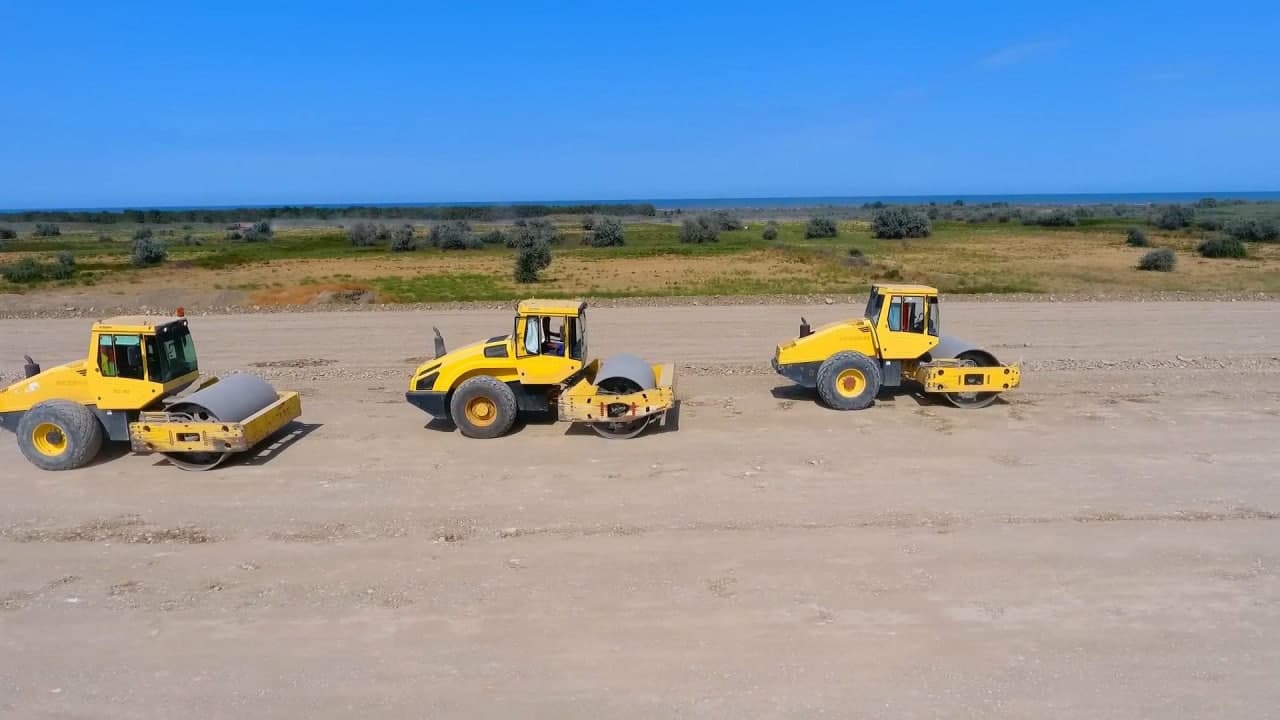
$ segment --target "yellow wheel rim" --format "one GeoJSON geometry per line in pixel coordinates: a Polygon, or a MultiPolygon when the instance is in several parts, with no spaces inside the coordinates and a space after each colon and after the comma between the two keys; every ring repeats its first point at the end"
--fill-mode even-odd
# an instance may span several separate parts
{"type": "Polygon", "coordinates": [[[865,376],[857,369],[850,368],[842,371],[838,374],[835,384],[837,392],[843,397],[850,398],[860,395],[864,390],[867,384],[865,376]]]}
{"type": "Polygon", "coordinates": [[[486,397],[477,397],[468,402],[465,409],[466,416],[469,422],[475,426],[484,427],[491,425],[497,420],[497,405],[490,399],[486,397]]]}
{"type": "Polygon", "coordinates": [[[49,457],[55,457],[61,455],[67,448],[68,442],[65,434],[61,428],[55,424],[45,422],[36,426],[32,432],[31,442],[38,452],[49,457]]]}

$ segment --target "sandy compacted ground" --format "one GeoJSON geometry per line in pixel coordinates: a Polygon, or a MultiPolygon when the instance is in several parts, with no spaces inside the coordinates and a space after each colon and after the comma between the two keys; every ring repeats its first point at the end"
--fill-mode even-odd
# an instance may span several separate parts
{"type": "MultiPolygon", "coordinates": [[[[432,324],[454,345],[509,329],[509,312],[358,312],[191,318],[204,369],[214,372],[251,371],[304,394],[304,418],[267,451],[208,473],[184,473],[155,458],[115,452],[83,471],[42,474],[24,463],[11,434],[0,435],[0,717],[291,717],[1266,717],[1280,707],[1280,310],[1276,303],[956,303],[944,306],[944,327],[1024,366],[1024,387],[984,411],[961,411],[903,394],[858,413],[830,412],[768,369],[773,344],[794,333],[802,313],[815,325],[857,311],[839,305],[623,308],[590,311],[591,353],[631,352],[677,363],[682,404],[677,426],[621,442],[535,418],[502,440],[476,441],[432,425],[402,398],[409,371],[430,349],[432,324]]],[[[0,321],[0,366],[12,382],[26,351],[49,366],[84,353],[88,320],[0,321]]]]}

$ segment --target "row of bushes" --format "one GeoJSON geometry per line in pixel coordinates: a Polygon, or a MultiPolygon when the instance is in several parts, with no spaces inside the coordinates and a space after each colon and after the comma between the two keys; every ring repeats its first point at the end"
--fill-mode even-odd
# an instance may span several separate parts
{"type": "MultiPolygon", "coordinates": [[[[52,237],[61,235],[61,229],[57,224],[47,223],[37,223],[32,233],[33,237],[52,237]]],[[[0,241],[17,238],[17,232],[11,228],[7,227],[0,227],[0,241]]]]}
{"type": "MultiPolygon", "coordinates": [[[[393,252],[406,252],[428,247],[450,250],[478,249],[488,245],[500,245],[510,248],[520,248],[541,242],[549,246],[561,244],[564,236],[553,223],[545,219],[517,220],[508,231],[493,229],[478,236],[467,221],[450,221],[432,226],[424,238],[419,238],[410,224],[392,228],[380,223],[358,222],[347,229],[348,239],[355,247],[370,247],[385,245],[393,252]]],[[[584,236],[584,244],[601,247],[625,244],[622,222],[612,218],[604,218],[592,224],[594,229],[584,236]]]]}
{"type": "MultiPolygon", "coordinates": [[[[1210,258],[1244,258],[1248,255],[1244,240],[1239,236],[1231,234],[1223,234],[1202,239],[1196,247],[1197,252],[1203,257],[1210,258]]],[[[1126,233],[1126,244],[1135,247],[1148,247],[1150,243],[1145,232],[1140,227],[1130,227],[1126,233]]],[[[1244,236],[1252,238],[1260,236],[1247,234],[1244,236]]]]}
{"type": "MultiPolygon", "coordinates": [[[[1228,235],[1203,239],[1196,247],[1197,253],[1206,258],[1247,258],[1247,247],[1239,240],[1228,235]]],[[[1170,248],[1159,248],[1148,251],[1139,261],[1138,269],[1148,271],[1171,272],[1176,268],[1176,253],[1170,248]]]]}
{"type": "Polygon", "coordinates": [[[185,222],[219,223],[279,219],[322,219],[351,218],[401,220],[461,220],[482,221],[563,215],[605,214],[621,216],[655,216],[657,209],[650,203],[612,203],[606,204],[551,205],[531,204],[509,205],[405,206],[353,206],[339,207],[293,206],[216,209],[162,210],[157,209],[112,211],[26,211],[0,214],[0,218],[23,222],[42,221],[106,224],[116,223],[161,224],[185,222]]]}
{"type": "Polygon", "coordinates": [[[12,263],[0,265],[0,275],[8,282],[18,284],[30,283],[48,280],[63,280],[71,278],[77,272],[74,257],[66,251],[58,253],[53,262],[42,262],[30,257],[24,257],[12,263]]]}

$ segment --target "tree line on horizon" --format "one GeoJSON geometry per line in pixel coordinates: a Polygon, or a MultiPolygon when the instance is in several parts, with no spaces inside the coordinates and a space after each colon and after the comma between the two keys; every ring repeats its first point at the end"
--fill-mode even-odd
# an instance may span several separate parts
{"type": "Polygon", "coordinates": [[[39,210],[0,212],[0,219],[16,222],[73,222],[103,224],[126,223],[147,224],[248,222],[293,219],[379,219],[491,221],[540,217],[556,214],[575,215],[656,216],[656,209],[651,203],[619,203],[613,204],[541,205],[542,204],[494,205],[410,206],[293,206],[189,209],[136,209],[89,211],[65,210],[39,210]]]}

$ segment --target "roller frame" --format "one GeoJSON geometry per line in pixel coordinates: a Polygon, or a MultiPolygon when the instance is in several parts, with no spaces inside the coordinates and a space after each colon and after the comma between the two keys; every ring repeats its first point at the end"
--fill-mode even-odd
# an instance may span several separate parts
{"type": "Polygon", "coordinates": [[[950,393],[1003,392],[1017,387],[1020,383],[1020,367],[1015,365],[977,366],[969,365],[957,360],[936,360],[926,363],[922,363],[916,368],[913,379],[921,385],[927,393],[950,393]]]}
{"type": "Polygon", "coordinates": [[[626,394],[615,394],[602,390],[599,385],[584,378],[579,380],[560,394],[557,403],[558,417],[562,420],[593,425],[614,423],[624,420],[637,420],[646,418],[664,425],[667,412],[674,407],[676,391],[674,365],[670,363],[651,365],[657,387],[626,394]],[[621,416],[608,416],[608,408],[616,405],[626,405],[626,413],[621,416]]]}
{"type": "Polygon", "coordinates": [[[185,469],[209,469],[217,465],[230,454],[248,451],[301,415],[301,400],[298,391],[276,392],[276,400],[240,422],[195,421],[186,413],[173,411],[143,412],[129,427],[130,444],[134,452],[163,454],[185,469]],[[223,456],[213,463],[185,461],[182,456],[219,455],[223,456]]]}

